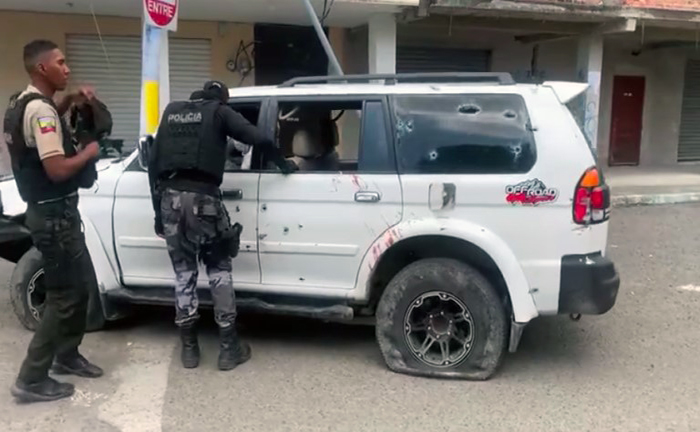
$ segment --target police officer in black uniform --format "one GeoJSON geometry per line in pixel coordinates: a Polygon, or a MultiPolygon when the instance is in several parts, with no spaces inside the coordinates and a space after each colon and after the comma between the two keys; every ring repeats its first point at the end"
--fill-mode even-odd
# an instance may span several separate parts
{"type": "Polygon", "coordinates": [[[30,344],[18,377],[11,390],[13,396],[24,402],[47,401],[68,397],[74,393],[74,385],[58,382],[47,376],[50,366],[56,374],[72,374],[84,377],[100,377],[103,373],[101,369],[87,361],[78,351],[85,331],[89,291],[97,289],[96,276],[81,228],[77,192],[80,187],[90,187],[96,174],[93,164],[99,153],[98,143],[93,140],[77,148],[73,143],[70,130],[63,117],[70,107],[94,98],[90,88],[67,96],[58,104],[53,101],[54,93],[65,89],[70,71],[61,52],[51,41],[37,40],[24,47],[24,64],[32,82],[25,90],[12,96],[4,120],[4,133],[11,159],[13,172],[21,198],[27,203],[25,223],[31,232],[33,243],[41,253],[44,261],[46,298],[44,313],[30,344]]]}
{"type": "Polygon", "coordinates": [[[181,358],[184,368],[198,367],[200,353],[197,339],[196,324],[199,318],[196,288],[198,276],[198,259],[205,265],[209,279],[216,321],[220,330],[220,351],[218,366],[220,370],[230,370],[250,359],[251,351],[249,345],[240,341],[235,327],[236,309],[232,278],[232,258],[238,254],[240,229],[246,229],[238,224],[232,226],[219,189],[223,176],[227,151],[227,137],[258,147],[286,174],[298,169],[294,163],[286,160],[274,144],[242,116],[227,105],[229,94],[227,87],[219,81],[208,81],[202,91],[193,92],[189,101],[172,102],[165,108],[153,146],[150,151],[149,172],[155,214],[155,232],[165,238],[175,274],[176,324],[180,329],[182,348],[181,358]]]}

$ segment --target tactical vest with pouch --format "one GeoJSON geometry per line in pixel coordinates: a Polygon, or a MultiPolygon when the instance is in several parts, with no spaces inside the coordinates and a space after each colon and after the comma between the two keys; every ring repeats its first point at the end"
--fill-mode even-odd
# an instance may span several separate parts
{"type": "Polygon", "coordinates": [[[213,100],[174,101],[165,108],[156,138],[157,142],[155,155],[157,162],[157,176],[169,175],[171,173],[185,173],[192,176],[208,179],[217,186],[222,182],[226,159],[226,135],[222,133],[216,121],[216,113],[223,103],[213,100]]]}
{"type": "MultiPolygon", "coordinates": [[[[41,100],[54,108],[58,112],[57,108],[53,100],[37,93],[30,93],[20,98],[20,93],[16,93],[10,98],[10,102],[4,118],[4,129],[5,139],[11,158],[13,172],[20,196],[26,203],[34,203],[61,198],[76,192],[79,187],[78,175],[59,183],[52,181],[45,171],[37,148],[28,147],[25,141],[23,128],[25,111],[28,104],[35,100],[41,100]]],[[[61,126],[63,149],[67,158],[78,154],[72,142],[68,126],[63,118],[58,115],[61,126]]]]}

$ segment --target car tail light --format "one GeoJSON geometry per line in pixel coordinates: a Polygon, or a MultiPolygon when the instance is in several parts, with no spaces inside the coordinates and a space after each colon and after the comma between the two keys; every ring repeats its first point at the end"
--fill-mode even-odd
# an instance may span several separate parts
{"type": "Polygon", "coordinates": [[[593,167],[585,171],[578,183],[574,194],[573,209],[573,218],[575,223],[585,225],[600,223],[607,221],[609,219],[610,207],[610,189],[606,184],[601,174],[597,168],[593,167]]]}

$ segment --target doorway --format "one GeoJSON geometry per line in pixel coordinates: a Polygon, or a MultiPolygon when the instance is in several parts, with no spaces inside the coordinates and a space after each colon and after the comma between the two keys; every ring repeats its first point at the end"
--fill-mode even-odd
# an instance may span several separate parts
{"type": "MultiPolygon", "coordinates": [[[[256,24],[254,28],[255,48],[255,85],[277,85],[291,78],[302,76],[309,76],[328,75],[328,60],[322,45],[313,27],[303,26],[262,24],[256,24]]],[[[323,30],[327,34],[327,29],[323,30]]]]}
{"type": "Polygon", "coordinates": [[[613,83],[609,162],[609,166],[630,165],[639,165],[640,156],[645,88],[645,76],[615,76],[613,83]]]}

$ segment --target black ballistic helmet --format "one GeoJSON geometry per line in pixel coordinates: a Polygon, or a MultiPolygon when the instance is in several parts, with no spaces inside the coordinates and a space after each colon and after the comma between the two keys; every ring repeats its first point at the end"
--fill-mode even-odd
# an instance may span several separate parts
{"type": "Polygon", "coordinates": [[[225,103],[228,102],[229,96],[229,90],[227,86],[223,82],[215,80],[205,82],[203,89],[204,92],[220,100],[225,103]]]}

